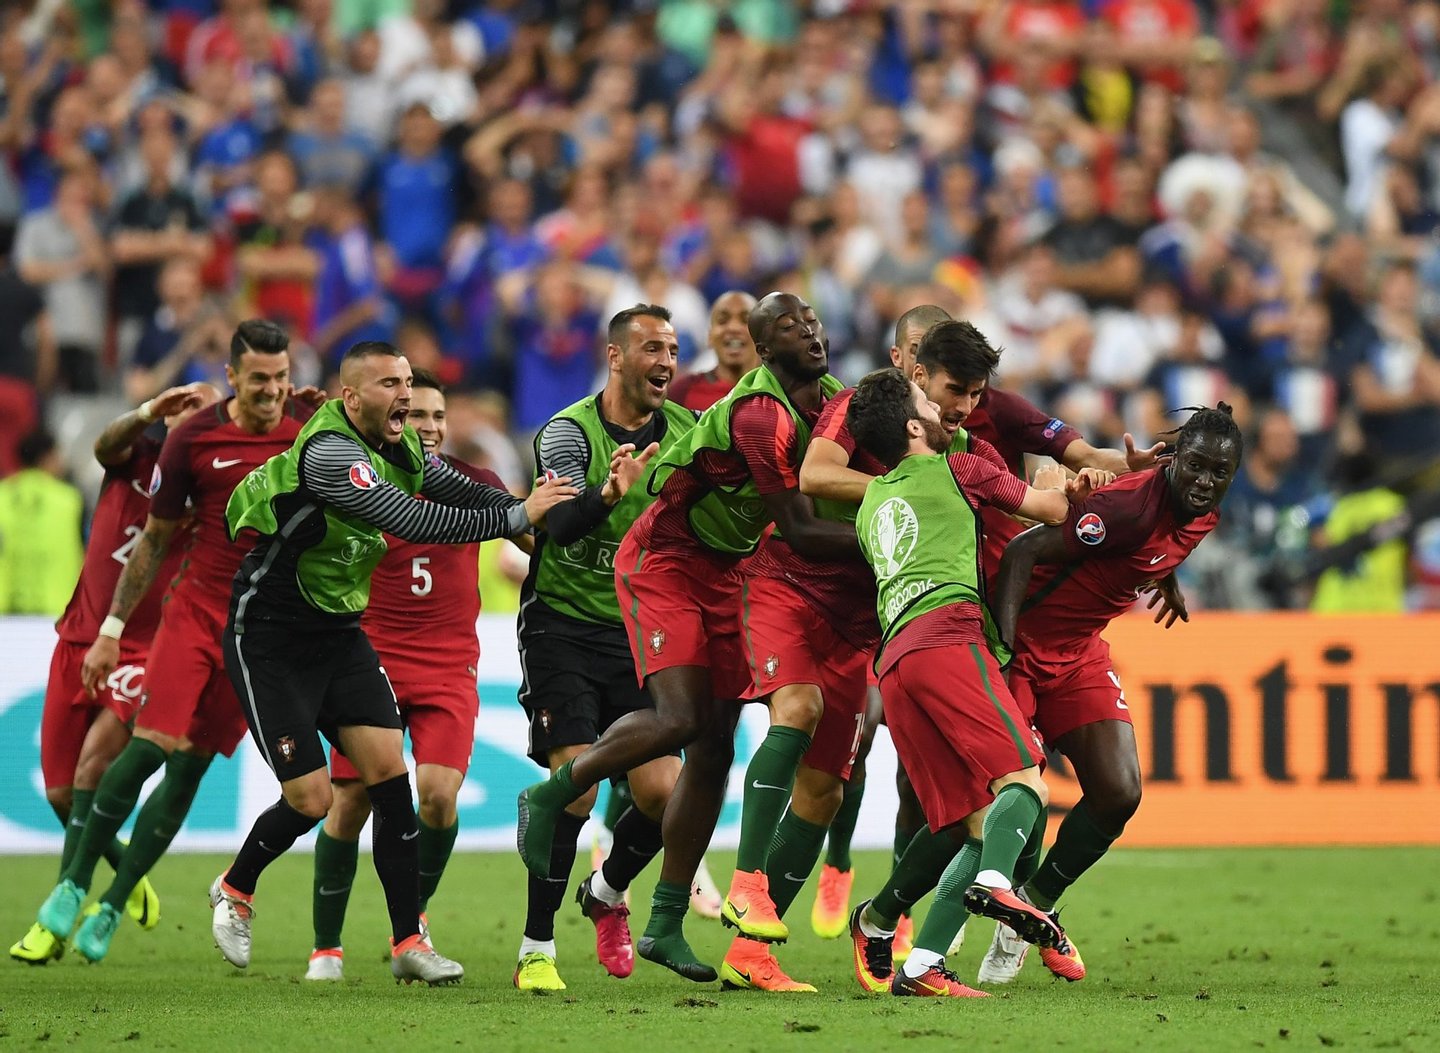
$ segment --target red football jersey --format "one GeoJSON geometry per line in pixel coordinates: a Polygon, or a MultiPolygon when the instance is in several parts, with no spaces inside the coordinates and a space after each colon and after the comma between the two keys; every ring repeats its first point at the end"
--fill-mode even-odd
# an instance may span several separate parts
{"type": "Polygon", "coordinates": [[[1218,511],[1188,522],[1176,516],[1165,472],[1157,468],[1125,475],[1073,508],[1062,527],[1067,553],[1077,562],[1037,567],[1030,586],[1029,597],[1017,627],[1017,645],[1039,658],[1059,661],[1098,634],[1117,616],[1132,608],[1141,588],[1173,571],[1220,521],[1218,511]]]}
{"type": "Polygon", "coordinates": [[[194,510],[194,527],[184,548],[184,556],[171,590],[203,606],[223,611],[228,607],[233,579],[244,556],[254,547],[254,537],[243,538],[233,544],[229,539],[224,511],[232,491],[250,471],[291,446],[311,412],[288,402],[285,415],[275,429],[262,435],[246,433],[228,414],[233,397],[192,416],[167,437],[152,484],[151,514],[163,519],[182,519],[189,508],[194,510]]]}
{"type": "MultiPolygon", "coordinates": [[[[161,441],[145,433],[135,440],[128,459],[120,465],[107,468],[93,516],[81,574],[69,603],[56,626],[61,640],[88,644],[95,639],[102,621],[108,613],[118,579],[140,537],[150,511],[152,486],[156,478],[155,468],[162,448],[161,441]]],[[[152,638],[160,618],[161,596],[180,564],[185,537],[183,533],[173,542],[152,588],[141,601],[126,623],[125,638],[129,644],[146,644],[152,638]]]]}
{"type": "MultiPolygon", "coordinates": [[[[430,655],[443,655],[472,666],[477,665],[479,650],[475,627],[481,604],[478,589],[479,544],[417,544],[386,534],[387,551],[372,575],[369,604],[362,617],[362,626],[383,663],[411,661],[430,655]]],[[[504,484],[493,472],[447,457],[446,462],[470,479],[504,490],[504,484]]]]}
{"type": "Polygon", "coordinates": [[[670,386],[668,397],[671,401],[690,409],[702,412],[721,400],[734,388],[734,382],[719,378],[714,370],[701,374],[689,374],[676,378],[670,386]]]}

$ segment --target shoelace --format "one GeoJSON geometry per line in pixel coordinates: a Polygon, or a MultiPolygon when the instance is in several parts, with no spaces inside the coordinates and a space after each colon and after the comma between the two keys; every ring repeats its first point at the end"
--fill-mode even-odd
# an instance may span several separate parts
{"type": "Polygon", "coordinates": [[[936,972],[944,979],[957,985],[961,985],[960,977],[943,965],[933,967],[936,972]]]}
{"type": "Polygon", "coordinates": [[[255,913],[253,904],[222,892],[222,896],[232,912],[242,920],[253,920],[255,913]]]}
{"type": "Polygon", "coordinates": [[[893,972],[893,959],[891,941],[883,938],[865,936],[864,952],[867,969],[878,979],[888,978],[893,972]]]}

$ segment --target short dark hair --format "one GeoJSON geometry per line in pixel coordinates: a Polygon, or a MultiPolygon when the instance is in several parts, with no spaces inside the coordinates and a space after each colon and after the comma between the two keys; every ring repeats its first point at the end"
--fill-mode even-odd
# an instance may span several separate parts
{"type": "Polygon", "coordinates": [[[857,445],[873,455],[888,467],[894,467],[905,455],[910,445],[906,424],[918,416],[913,397],[911,383],[898,368],[888,367],[867,374],[858,384],[847,408],[846,423],[857,445]]]}
{"type": "Polygon", "coordinates": [[[907,329],[911,327],[922,327],[927,331],[937,324],[953,320],[952,316],[941,307],[931,304],[924,304],[909,309],[903,313],[896,322],[894,342],[895,346],[901,346],[907,329]]]}
{"type": "Polygon", "coordinates": [[[412,387],[416,389],[428,389],[437,391],[442,395],[446,394],[446,389],[439,377],[432,372],[422,367],[412,367],[412,387]]]}
{"type": "Polygon", "coordinates": [[[269,320],[256,318],[243,321],[237,326],[232,336],[230,348],[230,365],[238,371],[242,356],[248,351],[266,354],[279,354],[288,351],[289,336],[283,327],[269,320]]]}
{"type": "Polygon", "coordinates": [[[917,352],[917,364],[924,366],[927,372],[946,372],[954,379],[964,382],[988,379],[993,375],[999,363],[1000,353],[974,325],[967,321],[945,321],[932,326],[922,339],[917,352]]]}
{"type": "Polygon", "coordinates": [[[652,317],[667,323],[672,321],[672,314],[668,308],[655,304],[639,303],[616,314],[610,319],[607,328],[607,342],[623,348],[626,346],[626,337],[631,321],[639,317],[652,317]]]}
{"type": "Polygon", "coordinates": [[[342,364],[349,361],[356,361],[374,356],[402,357],[402,353],[398,347],[386,341],[374,340],[359,341],[350,347],[342,357],[342,364]]]}
{"type": "Polygon", "coordinates": [[[40,464],[57,446],[56,438],[47,430],[42,427],[35,430],[20,440],[17,447],[17,455],[22,468],[33,468],[40,464]]]}
{"type": "Polygon", "coordinates": [[[1191,416],[1179,428],[1163,434],[1175,436],[1174,446],[1177,452],[1205,436],[1213,436],[1223,441],[1228,440],[1235,444],[1237,460],[1243,455],[1243,435],[1233,416],[1232,406],[1221,401],[1215,408],[1203,407],[1184,407],[1171,413],[1191,412],[1191,416]]]}

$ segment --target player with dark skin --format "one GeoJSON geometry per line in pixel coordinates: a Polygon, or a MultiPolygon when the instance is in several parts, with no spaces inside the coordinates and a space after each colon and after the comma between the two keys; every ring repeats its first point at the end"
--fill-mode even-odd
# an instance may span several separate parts
{"type": "MultiPolygon", "coordinates": [[[[1142,592],[1155,590],[1148,606],[1165,601],[1155,620],[1169,626],[1189,616],[1173,583],[1173,570],[1214,525],[1218,509],[1238,469],[1242,451],[1241,436],[1225,405],[1197,411],[1178,432],[1173,459],[1158,469],[1127,478],[1102,491],[1064,525],[1034,527],[1008,543],[993,592],[993,606],[1001,638],[1017,644],[1017,661],[1011,670],[1012,687],[1035,698],[1035,720],[1049,743],[1069,760],[1083,796],[1063,825],[1054,847],[1024,889],[1036,906],[1052,911],[1055,899],[1119,837],[1141,802],[1141,777],[1137,746],[1119,682],[1109,668],[1108,650],[1080,650],[1087,635],[1094,636],[1142,592]],[[1143,491],[1157,472],[1163,479],[1164,499],[1134,516],[1122,502],[1143,491]],[[1055,567],[1052,577],[1032,584],[1038,567],[1055,567]],[[1162,592],[1151,575],[1161,571],[1172,585],[1162,592]],[[1090,679],[1070,682],[1068,674],[1094,669],[1090,679]]],[[[1053,952],[1045,952],[1046,965],[1071,981],[1085,975],[1080,959],[1051,962],[1053,952]]]]}

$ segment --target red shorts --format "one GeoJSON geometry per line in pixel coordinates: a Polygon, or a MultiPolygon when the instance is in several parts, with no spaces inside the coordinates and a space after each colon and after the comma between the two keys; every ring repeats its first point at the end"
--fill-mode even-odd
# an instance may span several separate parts
{"type": "Polygon", "coordinates": [[[634,540],[632,532],[622,542],[615,558],[617,592],[639,683],[643,686],[648,676],[667,667],[700,666],[710,670],[714,698],[742,699],[749,687],[749,676],[739,634],[739,603],[741,580],[732,564],[690,549],[659,551],[645,549],[634,540]]]}
{"type": "Polygon", "coordinates": [[[993,656],[985,646],[968,644],[912,651],[899,658],[882,676],[880,684],[888,726],[901,763],[909,776],[930,828],[935,832],[958,823],[993,800],[990,783],[997,778],[1041,763],[1043,748],[1006,687],[1004,678],[993,656]]]}
{"type": "Polygon", "coordinates": [[[858,751],[866,704],[868,654],[853,647],[801,594],[782,580],[758,576],[746,580],[742,588],[741,615],[742,638],[752,683],[746,698],[763,698],[778,688],[794,684],[814,684],[820,688],[824,704],[821,718],[802,764],[842,780],[848,779],[858,751]]]}
{"type": "MultiPolygon", "coordinates": [[[[445,663],[422,666],[409,659],[377,651],[395,693],[402,722],[410,734],[412,751],[417,764],[438,764],[467,773],[474,747],[474,730],[479,707],[475,666],[464,659],[457,664],[445,663]]],[[[359,780],[359,774],[344,756],[331,748],[331,778],[335,780],[359,780]]]]}
{"type": "Polygon", "coordinates": [[[1017,654],[1009,669],[1009,684],[1012,694],[1047,742],[1051,743],[1078,727],[1106,720],[1132,721],[1120,681],[1112,669],[1109,648],[1103,639],[1095,636],[1093,643],[1080,652],[1066,655],[1063,661],[1038,658],[1025,651],[1017,654]]]}
{"type": "Polygon", "coordinates": [[[62,640],[57,641],[52,656],[43,707],[40,748],[43,777],[47,788],[71,786],[88,729],[102,709],[111,711],[122,724],[130,724],[138,709],[144,686],[148,646],[128,646],[122,638],[117,667],[96,699],[88,698],[82,685],[80,668],[90,644],[62,640]]]}
{"type": "Polygon", "coordinates": [[[145,692],[135,725],[175,738],[186,738],[201,751],[231,756],[249,729],[224,667],[221,640],[225,631],[226,611],[206,609],[176,595],[167,602],[151,647],[145,692]]]}

